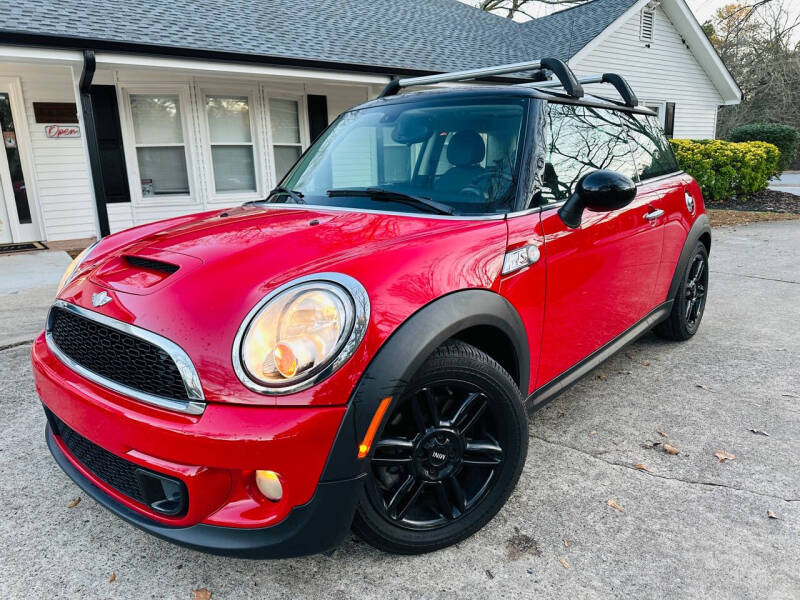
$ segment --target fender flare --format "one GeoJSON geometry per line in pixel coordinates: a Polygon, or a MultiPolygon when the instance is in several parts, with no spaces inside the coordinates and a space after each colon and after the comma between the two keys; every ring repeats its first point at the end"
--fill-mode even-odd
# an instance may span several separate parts
{"type": "MultiPolygon", "coordinates": [[[[680,285],[682,276],[691,255],[702,235],[707,234],[711,240],[711,229],[709,220],[706,214],[701,214],[696,219],[689,231],[676,266],[670,286],[667,295],[666,300],[670,300],[674,299],[680,285]]],[[[710,252],[710,242],[709,244],[709,254],[710,252]]]]}
{"type": "Polygon", "coordinates": [[[530,363],[527,337],[522,319],[509,301],[495,292],[484,289],[471,289],[454,292],[436,299],[417,311],[398,327],[378,351],[362,375],[352,394],[321,478],[321,482],[351,478],[365,472],[369,464],[369,458],[357,459],[358,446],[365,434],[381,400],[387,397],[397,397],[430,354],[445,341],[473,326],[493,326],[500,330],[512,341],[518,366],[521,390],[528,390],[530,363]]]}

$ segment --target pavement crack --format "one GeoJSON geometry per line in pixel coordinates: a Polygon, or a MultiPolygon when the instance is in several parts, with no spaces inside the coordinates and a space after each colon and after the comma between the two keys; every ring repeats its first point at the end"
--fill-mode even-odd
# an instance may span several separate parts
{"type": "Polygon", "coordinates": [[[32,344],[34,340],[24,340],[26,341],[21,341],[10,344],[0,346],[0,351],[3,351],[11,349],[30,344],[32,344]]]}
{"type": "Polygon", "coordinates": [[[800,285],[800,281],[787,280],[754,275],[745,274],[741,273],[734,273],[716,270],[712,269],[711,273],[742,277],[769,281],[800,285]]]}
{"type": "Polygon", "coordinates": [[[673,477],[648,471],[637,469],[634,465],[625,463],[608,460],[601,456],[606,452],[596,453],[589,452],[560,442],[554,441],[529,433],[529,437],[551,445],[562,447],[585,455],[593,459],[612,466],[624,468],[641,475],[654,477],[667,480],[675,481],[691,485],[725,488],[736,491],[771,499],[778,500],[789,503],[800,502],[800,498],[795,499],[782,497],[733,486],[721,483],[697,480],[684,479],[677,477],[673,477]]]}

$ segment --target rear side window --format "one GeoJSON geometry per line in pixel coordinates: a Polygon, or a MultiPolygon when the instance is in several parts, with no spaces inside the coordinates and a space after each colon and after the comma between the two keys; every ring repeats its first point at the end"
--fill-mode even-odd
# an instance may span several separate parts
{"type": "Polygon", "coordinates": [[[542,178],[541,205],[562,202],[569,198],[580,178],[592,171],[603,169],[613,170],[632,178],[636,178],[636,166],[633,155],[633,147],[629,142],[623,117],[617,112],[599,108],[548,103],[546,161],[542,178]]]}
{"type": "Polygon", "coordinates": [[[630,114],[622,116],[627,123],[634,148],[634,157],[637,168],[637,173],[639,180],[645,180],[676,172],[680,170],[671,147],[665,136],[657,118],[652,116],[630,114]]]}

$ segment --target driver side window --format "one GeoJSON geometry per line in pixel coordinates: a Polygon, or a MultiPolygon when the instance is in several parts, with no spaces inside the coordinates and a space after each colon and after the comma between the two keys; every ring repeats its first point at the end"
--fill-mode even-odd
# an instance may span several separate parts
{"type": "Polygon", "coordinates": [[[541,205],[557,203],[567,200],[574,190],[577,183],[584,175],[595,170],[606,169],[618,172],[632,178],[637,177],[632,149],[625,126],[617,113],[606,109],[552,103],[548,105],[547,126],[546,160],[542,178],[541,205]]]}

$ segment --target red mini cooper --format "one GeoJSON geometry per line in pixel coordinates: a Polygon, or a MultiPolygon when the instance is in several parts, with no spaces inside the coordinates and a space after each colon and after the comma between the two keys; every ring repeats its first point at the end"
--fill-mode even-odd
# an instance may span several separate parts
{"type": "Polygon", "coordinates": [[[481,529],[505,503],[520,476],[528,445],[527,416],[648,329],[670,340],[688,340],[698,329],[706,302],[710,230],[697,182],[680,170],[653,112],[643,109],[621,76],[607,74],[578,80],[563,62],[546,59],[529,63],[393,81],[379,98],[345,112],[324,132],[265,200],[142,226],[107,237],[83,252],[68,269],[32,355],[35,380],[47,417],[46,441],[59,466],[91,497],[133,525],[169,541],[207,552],[248,557],[283,557],[329,550],[353,530],[367,542],[388,552],[421,553],[451,545],[481,529]],[[521,71],[534,71],[529,83],[446,88],[399,94],[401,88],[521,71]],[[616,87],[614,99],[584,93],[583,83],[616,87]]]}

